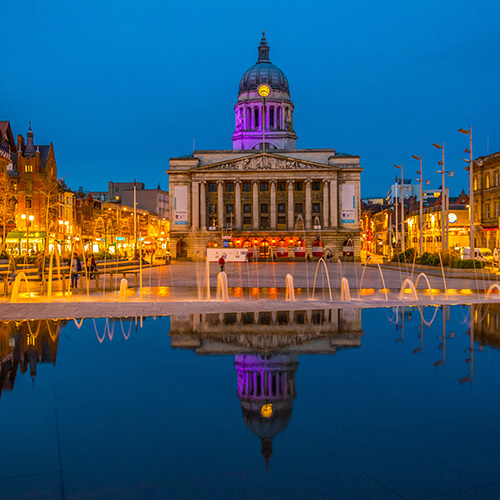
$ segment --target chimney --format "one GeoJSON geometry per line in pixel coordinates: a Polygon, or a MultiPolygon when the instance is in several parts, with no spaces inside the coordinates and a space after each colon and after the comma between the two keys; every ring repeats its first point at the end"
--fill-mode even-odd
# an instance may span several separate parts
{"type": "Polygon", "coordinates": [[[20,133],[17,137],[17,149],[18,151],[22,151],[24,149],[24,145],[25,145],[23,136],[20,133]]]}

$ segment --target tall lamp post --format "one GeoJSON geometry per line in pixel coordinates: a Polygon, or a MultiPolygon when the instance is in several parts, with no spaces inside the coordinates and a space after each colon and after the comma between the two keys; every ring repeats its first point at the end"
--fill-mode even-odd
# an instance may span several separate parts
{"type": "MultiPolygon", "coordinates": [[[[412,155],[412,158],[419,160],[420,164],[420,168],[417,172],[421,178],[417,179],[420,183],[419,209],[420,214],[419,219],[419,252],[421,257],[423,250],[423,184],[424,180],[423,179],[422,158],[422,154],[418,155],[420,156],[412,155]]],[[[426,180],[426,184],[428,185],[430,181],[426,180]]]]}
{"type": "Polygon", "coordinates": [[[436,144],[438,143],[433,143],[433,146],[442,151],[442,160],[437,163],[442,166],[442,171],[435,171],[442,174],[441,199],[442,210],[441,221],[441,240],[442,252],[444,252],[446,248],[445,237],[445,229],[446,225],[445,218],[445,207],[446,203],[445,200],[446,196],[445,183],[445,154],[444,141],[442,145],[436,144]]]}
{"type": "Polygon", "coordinates": [[[393,166],[401,170],[401,182],[400,186],[401,190],[401,249],[403,253],[405,250],[405,239],[404,216],[404,187],[403,168],[403,164],[399,165],[395,165],[393,166]]]}
{"type": "Polygon", "coordinates": [[[27,239],[26,246],[26,254],[29,255],[29,229],[30,223],[34,220],[34,216],[32,215],[21,214],[21,219],[26,220],[26,241],[27,239]]]}
{"type": "Polygon", "coordinates": [[[267,122],[266,117],[265,98],[270,95],[271,91],[271,89],[268,84],[263,84],[258,87],[258,92],[259,94],[262,98],[263,107],[262,108],[262,124],[263,140],[263,144],[262,149],[264,153],[265,151],[265,131],[267,122]]]}
{"type": "Polygon", "coordinates": [[[469,148],[465,149],[465,152],[468,152],[470,156],[469,163],[469,206],[470,228],[470,258],[474,259],[475,255],[474,240],[474,216],[473,193],[473,159],[472,136],[472,127],[470,126],[468,130],[461,128],[458,131],[463,134],[469,135],[469,148]]]}

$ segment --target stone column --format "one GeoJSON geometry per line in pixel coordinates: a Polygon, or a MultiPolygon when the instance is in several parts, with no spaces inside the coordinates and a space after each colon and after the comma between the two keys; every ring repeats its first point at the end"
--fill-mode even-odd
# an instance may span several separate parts
{"type": "Polygon", "coordinates": [[[200,213],[201,221],[200,226],[203,231],[206,231],[207,228],[206,223],[207,219],[206,214],[206,182],[201,182],[200,185],[200,209],[201,207],[200,213]]]}
{"type": "Polygon", "coordinates": [[[294,190],[293,192],[294,185],[293,181],[288,180],[288,228],[289,230],[293,230],[295,221],[294,220],[294,190]]]}
{"type": "Polygon", "coordinates": [[[329,186],[328,181],[324,181],[323,184],[323,222],[322,227],[325,229],[329,227],[329,186]]]}
{"type": "Polygon", "coordinates": [[[338,228],[338,213],[339,209],[338,204],[337,179],[333,180],[330,180],[330,226],[333,230],[338,228]]]}
{"type": "Polygon", "coordinates": [[[191,205],[192,213],[192,230],[199,230],[199,184],[197,181],[193,181],[192,184],[192,198],[191,196],[192,201],[191,205]]]}
{"type": "Polygon", "coordinates": [[[242,226],[241,208],[241,181],[236,181],[235,184],[235,229],[237,230],[241,230],[242,226]]]}
{"type": "Polygon", "coordinates": [[[217,229],[222,230],[222,229],[224,225],[223,215],[224,217],[223,195],[223,182],[221,181],[217,181],[217,201],[218,215],[217,219],[218,221],[217,225],[217,229]]]}
{"type": "Polygon", "coordinates": [[[270,195],[270,226],[271,230],[276,230],[277,227],[276,222],[277,222],[276,215],[276,181],[272,180],[274,181],[270,181],[271,188],[270,195]]]}
{"type": "Polygon", "coordinates": [[[305,183],[306,190],[305,199],[305,226],[306,230],[311,230],[312,226],[312,212],[311,189],[311,180],[306,180],[305,183]]]}
{"type": "Polygon", "coordinates": [[[259,203],[258,194],[258,181],[253,181],[253,192],[252,209],[253,229],[258,231],[259,227],[259,210],[258,201],[259,203]]]}

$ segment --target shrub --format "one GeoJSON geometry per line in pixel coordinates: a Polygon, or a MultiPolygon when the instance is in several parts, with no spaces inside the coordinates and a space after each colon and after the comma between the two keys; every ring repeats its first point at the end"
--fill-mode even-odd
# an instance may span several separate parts
{"type": "Polygon", "coordinates": [[[416,253],[416,249],[414,248],[408,248],[408,249],[393,257],[392,261],[395,262],[409,263],[413,263],[416,253]]]}
{"type": "Polygon", "coordinates": [[[436,266],[440,265],[440,263],[439,254],[433,254],[428,252],[424,252],[418,261],[419,264],[431,266],[436,266]]]}
{"type": "Polygon", "coordinates": [[[481,269],[484,267],[485,263],[481,261],[469,259],[463,259],[465,260],[460,260],[456,261],[454,267],[462,269],[471,269],[475,268],[477,269],[481,269]]]}

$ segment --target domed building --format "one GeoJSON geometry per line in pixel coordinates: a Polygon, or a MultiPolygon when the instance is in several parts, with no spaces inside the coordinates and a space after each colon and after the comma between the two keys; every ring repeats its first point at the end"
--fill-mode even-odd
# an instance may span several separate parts
{"type": "Polygon", "coordinates": [[[244,261],[248,258],[304,259],[308,256],[319,257],[326,253],[343,258],[347,248],[349,255],[359,257],[360,203],[360,167],[359,156],[338,153],[334,148],[316,149],[297,149],[293,115],[294,109],[287,77],[281,69],[271,62],[269,45],[263,33],[256,63],[245,71],[239,82],[238,99],[234,106],[235,128],[232,136],[233,150],[195,150],[192,155],[170,159],[168,174],[170,183],[171,245],[172,257],[196,260],[217,260],[223,254],[227,261],[244,261]]]}
{"type": "Polygon", "coordinates": [[[258,48],[259,55],[256,63],[245,72],[240,81],[239,88],[238,101],[235,106],[235,131],[233,135],[233,150],[263,149],[263,135],[266,141],[265,150],[295,149],[297,137],[293,129],[293,112],[294,106],[290,98],[288,81],[284,73],[270,61],[268,45],[264,35],[258,48]],[[258,93],[261,86],[268,86],[272,91],[264,102],[262,96],[258,93]]]}

